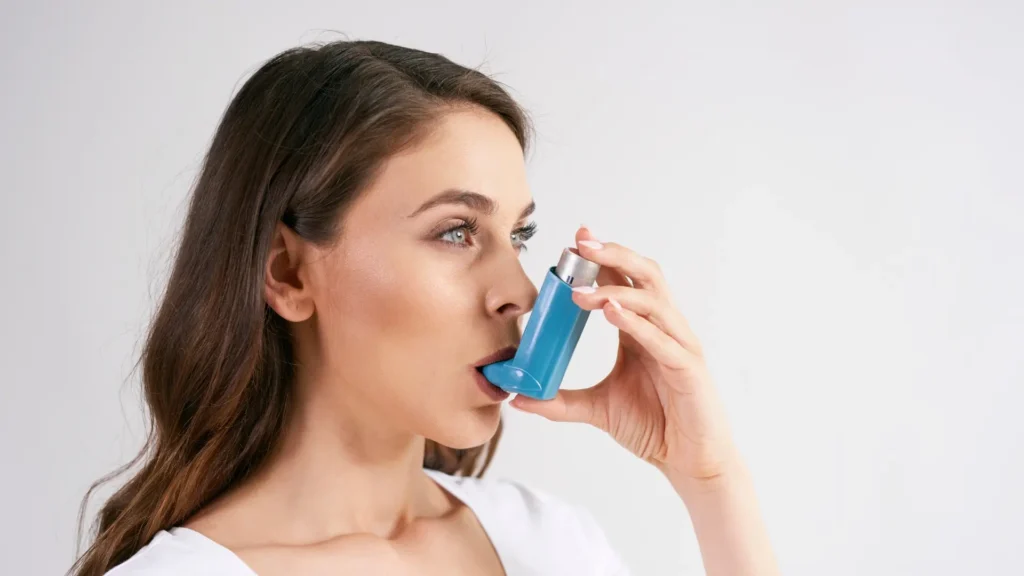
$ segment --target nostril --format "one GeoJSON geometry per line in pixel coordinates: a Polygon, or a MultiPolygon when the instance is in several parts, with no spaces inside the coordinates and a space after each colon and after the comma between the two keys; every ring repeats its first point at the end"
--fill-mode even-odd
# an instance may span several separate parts
{"type": "Polygon", "coordinates": [[[515,313],[519,311],[519,306],[514,303],[507,303],[498,308],[497,312],[502,315],[515,313]]]}

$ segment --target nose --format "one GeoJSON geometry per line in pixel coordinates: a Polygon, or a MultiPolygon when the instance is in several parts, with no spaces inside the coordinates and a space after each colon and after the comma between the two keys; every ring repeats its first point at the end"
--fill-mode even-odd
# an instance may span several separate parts
{"type": "Polygon", "coordinates": [[[507,256],[503,255],[500,262],[493,267],[492,280],[488,288],[486,299],[486,306],[488,314],[494,317],[513,321],[532,309],[538,294],[538,290],[527,276],[517,256],[507,256]]]}

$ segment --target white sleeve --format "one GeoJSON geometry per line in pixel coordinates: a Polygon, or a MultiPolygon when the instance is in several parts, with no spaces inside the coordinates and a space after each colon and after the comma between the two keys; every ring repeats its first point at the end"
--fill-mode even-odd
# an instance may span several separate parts
{"type": "Polygon", "coordinates": [[[545,491],[528,487],[516,481],[472,478],[452,478],[437,473],[438,478],[456,489],[459,495],[473,510],[498,549],[508,574],[576,576],[629,576],[630,572],[622,559],[608,541],[604,532],[591,513],[581,506],[569,502],[545,491]]]}
{"type": "Polygon", "coordinates": [[[590,544],[590,548],[593,552],[595,568],[599,570],[596,574],[603,576],[631,576],[628,568],[620,556],[608,541],[603,530],[589,511],[581,506],[571,506],[574,510],[579,521],[581,533],[590,544]]]}
{"type": "Polygon", "coordinates": [[[548,552],[552,564],[550,573],[595,576],[630,576],[630,571],[623,560],[608,540],[604,531],[590,512],[582,506],[574,504],[545,491],[527,487],[516,482],[506,482],[505,486],[512,487],[516,494],[501,493],[502,506],[506,509],[523,509],[527,518],[523,525],[530,527],[525,531],[536,539],[523,547],[538,552],[544,548],[544,542],[553,546],[548,552]]]}

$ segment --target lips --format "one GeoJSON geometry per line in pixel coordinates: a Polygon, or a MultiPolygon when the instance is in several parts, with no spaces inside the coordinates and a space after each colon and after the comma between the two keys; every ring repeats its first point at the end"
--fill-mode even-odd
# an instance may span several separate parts
{"type": "Polygon", "coordinates": [[[479,388],[483,392],[494,402],[500,402],[510,396],[509,392],[505,391],[488,381],[483,374],[483,367],[489,364],[510,359],[514,357],[517,349],[515,346],[507,346],[496,351],[478,360],[473,366],[475,372],[474,377],[479,388]]]}
{"type": "Polygon", "coordinates": [[[480,368],[473,371],[473,376],[479,389],[493,402],[501,402],[510,396],[510,393],[496,386],[488,381],[484,376],[480,368]]]}
{"type": "Polygon", "coordinates": [[[480,369],[484,366],[497,362],[510,359],[515,356],[517,348],[514,346],[507,346],[496,351],[478,360],[474,365],[475,368],[480,369]]]}

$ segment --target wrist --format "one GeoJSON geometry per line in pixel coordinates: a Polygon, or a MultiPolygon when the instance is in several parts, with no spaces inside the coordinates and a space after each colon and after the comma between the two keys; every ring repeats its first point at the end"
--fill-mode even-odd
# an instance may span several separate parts
{"type": "Polygon", "coordinates": [[[696,475],[668,466],[664,467],[662,471],[678,494],[686,501],[693,498],[726,494],[737,489],[742,489],[750,483],[749,471],[742,459],[734,448],[730,448],[716,463],[714,467],[703,470],[702,474],[696,475]]]}
{"type": "Polygon", "coordinates": [[[670,478],[675,489],[683,500],[698,540],[706,574],[752,574],[776,576],[780,574],[760,512],[752,478],[744,463],[736,458],[728,467],[712,477],[675,476],[670,478]]]}

